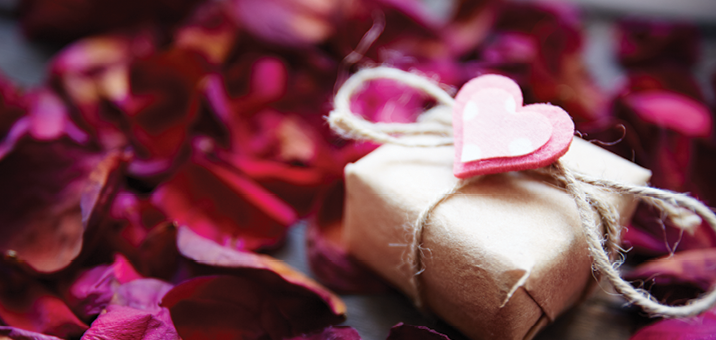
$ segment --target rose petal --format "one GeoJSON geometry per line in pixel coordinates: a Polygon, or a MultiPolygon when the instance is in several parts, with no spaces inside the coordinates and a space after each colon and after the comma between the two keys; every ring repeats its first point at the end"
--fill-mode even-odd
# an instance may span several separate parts
{"type": "Polygon", "coordinates": [[[341,7],[338,1],[323,1],[319,2],[302,0],[298,1],[272,0],[232,0],[231,13],[240,25],[246,28],[249,32],[267,42],[290,46],[305,46],[320,43],[333,33],[333,23],[337,18],[341,7]]]}
{"type": "Polygon", "coordinates": [[[83,247],[83,234],[95,226],[108,206],[108,201],[116,191],[119,171],[126,156],[118,152],[99,154],[83,148],[65,140],[42,142],[25,140],[0,162],[0,186],[15,195],[0,197],[0,220],[5,221],[0,231],[0,250],[12,253],[35,270],[42,272],[53,272],[70,265],[83,247]]]}
{"type": "Polygon", "coordinates": [[[633,270],[628,272],[625,276],[628,280],[636,280],[638,279],[648,281],[656,285],[668,286],[674,284],[688,284],[693,285],[705,291],[716,283],[716,254],[716,248],[686,250],[667,257],[650,261],[640,265],[633,270]]]}
{"type": "Polygon", "coordinates": [[[174,276],[178,266],[178,260],[179,254],[177,250],[176,242],[177,229],[175,223],[162,223],[153,228],[148,234],[139,248],[136,253],[136,257],[135,264],[140,272],[145,276],[149,276],[169,280],[174,276]]]}
{"type": "Polygon", "coordinates": [[[386,340],[450,340],[449,337],[441,333],[435,331],[427,327],[423,326],[416,326],[406,325],[402,323],[398,323],[398,324],[392,327],[388,336],[386,340]]]}
{"type": "Polygon", "coordinates": [[[130,307],[136,309],[154,313],[158,313],[162,309],[159,304],[166,293],[173,288],[173,285],[163,281],[151,278],[133,280],[123,284],[116,289],[114,297],[111,302],[114,305],[118,305],[130,307]]]}
{"type": "Polygon", "coordinates": [[[673,319],[664,319],[643,328],[636,332],[629,340],[696,340],[707,339],[716,334],[716,314],[712,311],[708,311],[696,317],[673,319]]]}
{"type": "Polygon", "coordinates": [[[299,286],[282,284],[276,275],[269,271],[264,271],[262,275],[232,276],[225,275],[200,277],[183,282],[167,293],[162,302],[162,306],[169,308],[174,323],[183,340],[227,337],[232,338],[255,339],[266,338],[279,339],[317,330],[343,320],[327,310],[325,302],[299,286]]]}
{"type": "Polygon", "coordinates": [[[424,111],[430,100],[424,93],[420,91],[392,80],[375,80],[367,84],[363,90],[353,97],[351,104],[351,111],[361,115],[370,121],[381,122],[397,122],[401,123],[414,122],[417,116],[424,111]]]}
{"type": "Polygon", "coordinates": [[[123,27],[136,25],[143,22],[168,27],[182,20],[200,0],[160,1],[148,2],[130,0],[121,2],[77,0],[30,0],[21,2],[20,14],[24,33],[33,39],[40,39],[63,43],[85,36],[123,27]]]}
{"type": "Polygon", "coordinates": [[[362,339],[358,333],[355,329],[351,327],[343,326],[335,327],[329,326],[321,331],[316,333],[294,337],[286,340],[360,340],[362,339]]]}
{"type": "Polygon", "coordinates": [[[179,28],[175,35],[175,44],[181,48],[196,51],[203,55],[206,61],[212,64],[221,64],[225,59],[230,51],[239,32],[230,15],[226,13],[225,6],[219,3],[213,2],[209,2],[200,6],[194,11],[193,16],[188,23],[179,28]]]}
{"type": "Polygon", "coordinates": [[[9,267],[6,263],[0,263],[0,272],[3,278],[0,282],[0,324],[4,324],[12,327],[53,336],[62,337],[79,336],[89,327],[79,320],[61,299],[49,291],[39,282],[24,273],[20,273],[18,269],[9,267]]]}
{"type": "Polygon", "coordinates": [[[643,92],[633,94],[624,99],[626,102],[645,123],[672,129],[685,136],[702,137],[707,137],[711,134],[712,126],[712,117],[706,105],[697,102],[683,95],[671,92],[663,91],[641,91],[643,92]]]}
{"type": "Polygon", "coordinates": [[[183,256],[207,267],[197,268],[199,273],[204,272],[210,274],[216,273],[218,268],[222,274],[227,270],[238,275],[244,275],[244,271],[251,272],[256,269],[268,277],[280,276],[280,285],[296,286],[292,288],[320,298],[324,304],[328,305],[334,319],[341,319],[345,311],[345,305],[337,296],[306,276],[272,257],[248,252],[240,252],[217,244],[194,233],[190,228],[180,227],[177,236],[177,247],[183,256]]]}
{"type": "Polygon", "coordinates": [[[342,181],[333,186],[331,190],[323,200],[323,204],[315,217],[310,219],[306,236],[308,257],[310,268],[319,281],[331,289],[340,293],[349,294],[363,293],[364,294],[385,292],[390,290],[390,286],[378,276],[352,257],[343,241],[343,227],[342,223],[344,198],[344,185],[342,181]]]}
{"type": "Polygon", "coordinates": [[[676,226],[657,209],[651,208],[642,204],[638,206],[636,211],[632,220],[632,225],[624,234],[622,238],[624,243],[627,247],[634,247],[635,253],[651,256],[664,256],[678,251],[716,247],[716,234],[706,223],[702,223],[692,230],[686,230],[676,226]]]}
{"type": "Polygon", "coordinates": [[[116,255],[115,262],[111,265],[104,265],[98,266],[81,273],[78,277],[67,290],[65,298],[69,305],[77,314],[81,318],[86,320],[92,316],[97,315],[110,303],[119,285],[134,280],[141,278],[128,261],[121,255],[116,255]]]}
{"type": "Polygon", "coordinates": [[[199,104],[199,81],[206,75],[207,71],[200,55],[192,51],[177,49],[172,49],[165,52],[136,60],[130,65],[129,76],[131,95],[115,104],[122,110],[127,121],[130,140],[137,155],[137,159],[129,168],[130,172],[142,176],[156,175],[168,171],[178,160],[181,153],[189,150],[189,131],[198,116],[199,104]]]}
{"type": "MultiPolygon", "coordinates": [[[[240,278],[250,289],[261,289],[252,293],[236,291],[240,296],[235,298],[240,300],[248,298],[244,295],[260,294],[265,299],[264,303],[269,303],[279,309],[284,317],[277,319],[273,316],[266,316],[268,323],[288,323],[296,332],[284,335],[289,336],[310,332],[343,320],[346,307],[338,297],[317,283],[279,261],[268,256],[245,252],[240,252],[221,246],[194,233],[189,228],[181,227],[177,237],[177,245],[183,256],[195,262],[190,269],[193,275],[209,275],[222,274],[240,278]]],[[[236,332],[245,332],[240,329],[236,332]]]]}
{"type": "Polygon", "coordinates": [[[137,339],[144,340],[180,339],[172,323],[169,312],[166,308],[162,308],[155,312],[150,312],[129,307],[116,305],[110,305],[105,312],[96,319],[82,337],[83,340],[107,340],[111,339],[122,340],[133,340],[137,339]]]}
{"type": "Polygon", "coordinates": [[[278,199],[272,194],[236,170],[219,163],[210,162],[197,154],[195,163],[188,163],[181,168],[154,192],[152,201],[166,213],[168,217],[182,225],[187,225],[202,235],[222,244],[230,245],[235,248],[251,250],[276,245],[284,236],[286,227],[294,223],[297,217],[293,209],[278,199]]]}
{"type": "Polygon", "coordinates": [[[59,340],[61,339],[53,336],[46,335],[17,328],[5,326],[0,326],[0,335],[8,339],[13,340],[59,340]]]}
{"type": "Polygon", "coordinates": [[[0,141],[4,140],[17,120],[21,118],[25,113],[26,110],[24,101],[22,96],[14,84],[1,73],[0,74],[0,141]]]}
{"type": "Polygon", "coordinates": [[[671,23],[663,21],[630,18],[619,20],[617,27],[619,40],[617,53],[620,63],[627,67],[637,67],[652,66],[664,63],[675,63],[686,66],[693,66],[698,59],[700,47],[700,35],[696,26],[688,23],[671,23]]]}

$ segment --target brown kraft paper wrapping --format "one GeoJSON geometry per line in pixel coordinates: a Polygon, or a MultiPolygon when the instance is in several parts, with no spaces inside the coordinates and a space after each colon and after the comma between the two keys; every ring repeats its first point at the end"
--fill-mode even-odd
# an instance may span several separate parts
{"type": "MultiPolygon", "coordinates": [[[[582,298],[593,279],[590,259],[575,202],[566,192],[534,173],[512,172],[485,176],[440,204],[434,211],[423,233],[423,246],[429,249],[423,258],[425,270],[420,276],[423,297],[430,310],[473,339],[530,339],[540,329],[582,298]]],[[[411,148],[392,145],[384,145],[354,164],[346,166],[345,238],[351,253],[410,297],[417,294],[409,279],[414,274],[405,260],[409,249],[411,229],[417,216],[436,196],[455,185],[458,180],[452,175],[453,147],[411,148]]],[[[643,186],[651,176],[649,171],[576,137],[568,152],[562,159],[569,168],[586,174],[643,186]]],[[[602,197],[617,206],[623,226],[633,213],[636,203],[631,197],[612,195],[602,197]]]]}

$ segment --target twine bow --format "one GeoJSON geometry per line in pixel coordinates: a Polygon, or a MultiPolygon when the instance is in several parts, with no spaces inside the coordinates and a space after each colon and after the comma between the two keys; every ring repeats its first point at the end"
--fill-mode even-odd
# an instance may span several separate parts
{"type": "MultiPolygon", "coordinates": [[[[410,147],[432,147],[453,145],[450,110],[454,104],[454,99],[436,83],[420,75],[386,67],[378,67],[359,71],[346,81],[336,94],[334,101],[334,109],[327,118],[331,128],[345,138],[395,144],[410,147]],[[350,109],[350,98],[363,86],[373,79],[391,79],[423,91],[435,99],[439,105],[421,115],[417,123],[372,123],[352,113],[350,109]],[[433,135],[432,139],[404,139],[400,136],[433,135]]],[[[618,246],[620,228],[618,214],[613,206],[604,202],[597,197],[597,191],[631,195],[650,205],[659,208],[674,222],[686,220],[684,215],[694,214],[705,220],[712,229],[716,230],[716,217],[712,210],[699,201],[685,194],[644,186],[633,185],[589,176],[570,170],[558,160],[551,165],[532,171],[552,177],[570,194],[576,203],[593,265],[629,302],[639,306],[652,316],[673,317],[684,317],[697,315],[713,307],[716,303],[716,286],[700,297],[679,306],[671,306],[659,303],[649,292],[635,288],[621,277],[618,271],[622,249],[618,246]],[[601,235],[602,226],[605,234],[604,240],[601,235]]],[[[422,235],[432,212],[438,205],[463,188],[471,184],[476,178],[469,178],[458,181],[455,186],[438,195],[418,216],[412,234],[408,261],[414,272],[410,282],[418,293],[414,302],[419,308],[423,308],[419,276],[425,270],[422,261],[422,235]]]]}

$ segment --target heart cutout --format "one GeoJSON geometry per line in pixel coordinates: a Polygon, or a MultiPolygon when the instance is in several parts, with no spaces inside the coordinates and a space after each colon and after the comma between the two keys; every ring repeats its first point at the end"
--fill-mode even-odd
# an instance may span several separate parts
{"type": "Polygon", "coordinates": [[[522,107],[523,99],[519,86],[509,78],[497,75],[484,75],[470,81],[463,86],[456,96],[453,111],[453,124],[455,143],[454,175],[459,178],[468,178],[472,176],[538,168],[551,164],[565,153],[568,149],[574,133],[574,125],[569,115],[559,107],[546,104],[533,104],[522,107]]]}

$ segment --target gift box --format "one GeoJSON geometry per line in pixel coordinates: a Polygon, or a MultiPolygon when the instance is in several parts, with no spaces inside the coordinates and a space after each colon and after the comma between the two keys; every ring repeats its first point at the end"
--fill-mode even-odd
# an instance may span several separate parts
{"type": "MultiPolygon", "coordinates": [[[[427,309],[473,339],[529,339],[561,313],[583,299],[596,282],[575,201],[550,178],[532,171],[510,172],[483,176],[437,205],[422,233],[423,271],[417,278],[421,288],[410,282],[416,271],[406,260],[412,250],[410,242],[415,219],[436,197],[455,185],[458,179],[453,176],[454,147],[450,146],[425,148],[384,145],[357,162],[346,167],[345,241],[351,254],[414,300],[419,294],[427,309]]],[[[569,169],[593,176],[639,185],[645,184],[651,178],[649,171],[576,137],[568,151],[561,159],[569,169]]],[[[620,215],[620,222],[625,226],[636,205],[636,199],[623,195],[604,195],[601,199],[615,206],[620,215]]]]}

